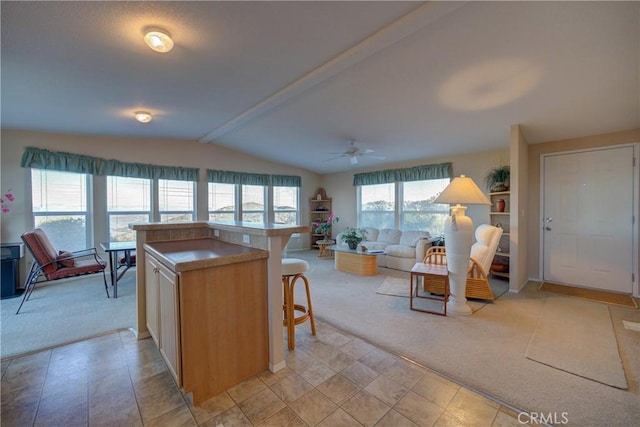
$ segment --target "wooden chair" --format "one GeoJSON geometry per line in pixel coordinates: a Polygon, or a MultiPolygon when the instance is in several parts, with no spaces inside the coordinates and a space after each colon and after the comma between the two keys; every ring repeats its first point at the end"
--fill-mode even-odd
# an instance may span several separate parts
{"type": "Polygon", "coordinates": [[[26,247],[33,256],[33,262],[25,281],[23,298],[16,312],[17,315],[25,301],[29,299],[37,284],[40,283],[82,275],[102,272],[105,290],[109,299],[105,270],[107,263],[101,259],[95,248],[72,252],[60,252],[55,249],[45,232],[40,227],[25,233],[21,237],[26,247]]]}
{"type": "Polygon", "coordinates": [[[312,335],[316,336],[316,331],[308,279],[304,273],[309,269],[309,264],[305,260],[293,258],[283,258],[282,263],[283,303],[283,309],[284,317],[283,324],[287,329],[288,350],[295,350],[295,326],[296,326],[309,320],[311,328],[312,335]],[[307,301],[307,306],[295,303],[294,288],[298,279],[302,279],[307,301]],[[301,313],[296,317],[296,312],[301,313]]]}
{"type": "MultiPolygon", "coordinates": [[[[482,224],[476,228],[475,235],[476,241],[472,246],[470,254],[470,259],[467,277],[465,297],[469,298],[491,300],[495,299],[488,280],[488,273],[502,234],[502,229],[497,227],[486,224],[482,224]]],[[[446,265],[446,248],[441,246],[430,247],[425,256],[423,263],[430,264],[446,265]]],[[[433,283],[429,281],[423,281],[423,287],[424,291],[434,293],[441,292],[442,287],[442,283],[433,283]]]]}

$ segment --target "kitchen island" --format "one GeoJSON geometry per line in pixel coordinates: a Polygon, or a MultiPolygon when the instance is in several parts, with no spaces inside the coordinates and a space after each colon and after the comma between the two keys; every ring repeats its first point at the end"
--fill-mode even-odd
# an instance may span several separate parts
{"type": "Polygon", "coordinates": [[[213,396],[242,381],[268,369],[267,262],[269,252],[207,238],[144,243],[145,261],[146,325],[176,382],[187,392],[192,392],[195,403],[213,396]]]}
{"type": "MultiPolygon", "coordinates": [[[[241,283],[260,283],[264,292],[258,298],[262,301],[249,304],[244,301],[244,296],[227,296],[236,300],[233,304],[224,306],[220,311],[229,309],[252,318],[253,305],[260,307],[266,305],[267,327],[264,336],[268,344],[268,369],[275,372],[285,367],[283,342],[281,260],[284,249],[292,233],[305,233],[310,231],[310,226],[230,222],[187,222],[183,223],[130,223],[130,228],[136,231],[136,249],[139,254],[148,254],[149,262],[137,263],[137,325],[136,332],[139,338],[151,336],[158,342],[162,342],[162,319],[154,332],[154,324],[148,325],[148,318],[155,319],[156,315],[147,313],[155,307],[154,298],[159,300],[160,295],[153,292],[157,283],[152,278],[156,275],[156,281],[170,284],[174,274],[180,279],[188,276],[193,280],[208,280],[220,273],[224,280],[236,287],[241,283]],[[228,244],[227,248],[242,249],[238,252],[219,252],[211,248],[198,248],[199,240],[228,244]],[[232,265],[245,263],[265,264],[267,268],[252,266],[245,270],[254,272],[246,276],[244,268],[238,269],[232,265]],[[146,274],[157,270],[154,275],[146,274]],[[255,255],[258,259],[249,259],[255,255]]],[[[175,335],[170,331],[169,335],[181,340],[186,336],[192,336],[193,332],[184,329],[200,328],[203,322],[212,322],[207,316],[209,311],[202,307],[187,310],[187,315],[179,304],[175,310],[176,316],[193,316],[175,335]],[[207,312],[205,317],[202,310],[207,312]]],[[[191,376],[182,352],[172,355],[160,345],[161,352],[170,365],[176,363],[172,373],[177,378],[181,378],[181,386],[186,390],[193,386],[185,381],[191,376]]],[[[237,332],[235,339],[242,345],[252,333],[237,332]]],[[[209,287],[203,286],[195,299],[206,300],[209,287]]],[[[205,368],[195,368],[193,376],[209,375],[205,368]]],[[[199,401],[209,392],[194,392],[194,401],[199,401]]],[[[211,287],[219,292],[228,291],[228,287],[219,285],[211,287]]],[[[171,314],[171,304],[166,303],[167,313],[171,314]]],[[[185,303],[196,304],[185,296],[185,303]]],[[[172,287],[158,285],[158,289],[167,289],[172,287]]],[[[199,364],[212,363],[204,358],[199,364]]],[[[178,303],[181,285],[177,285],[178,303]]],[[[202,349],[198,347],[194,353],[200,353],[202,349]]],[[[170,295],[166,295],[164,300],[168,302],[170,295]]],[[[252,337],[247,341],[257,341],[252,337]]],[[[263,332],[262,326],[256,327],[263,332]]],[[[220,333],[216,339],[224,336],[220,333]]],[[[253,289],[257,296],[259,291],[253,289]]]]}

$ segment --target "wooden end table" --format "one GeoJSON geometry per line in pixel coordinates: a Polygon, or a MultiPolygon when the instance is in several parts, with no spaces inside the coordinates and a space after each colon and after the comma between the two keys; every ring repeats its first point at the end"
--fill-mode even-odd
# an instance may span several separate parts
{"type": "Polygon", "coordinates": [[[326,248],[337,243],[333,240],[324,239],[322,240],[315,241],[318,246],[319,250],[318,258],[331,257],[332,255],[331,250],[326,248]]]}
{"type": "Polygon", "coordinates": [[[411,310],[446,316],[447,314],[447,303],[450,291],[449,289],[448,270],[446,265],[429,264],[421,263],[416,263],[410,271],[411,276],[410,287],[410,308],[411,310]],[[419,278],[428,279],[435,279],[436,282],[442,284],[442,297],[419,295],[419,278]],[[413,298],[418,298],[439,301],[443,303],[443,312],[423,309],[414,307],[413,298]]]}

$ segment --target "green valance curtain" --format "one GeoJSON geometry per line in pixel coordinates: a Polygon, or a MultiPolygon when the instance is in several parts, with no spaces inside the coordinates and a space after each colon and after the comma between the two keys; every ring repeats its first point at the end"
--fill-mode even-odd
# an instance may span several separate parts
{"type": "Polygon", "coordinates": [[[186,181],[198,181],[198,174],[199,170],[196,168],[191,168],[153,165],[149,164],[123,162],[116,160],[104,160],[100,162],[99,171],[98,175],[106,175],[127,177],[153,179],[183,180],[186,181]]]}
{"type": "Polygon", "coordinates": [[[21,166],[23,167],[81,173],[88,174],[97,174],[99,159],[90,156],[61,152],[54,152],[44,149],[33,147],[26,147],[21,160],[21,166]]]}
{"type": "Polygon", "coordinates": [[[164,179],[194,181],[198,181],[199,168],[190,168],[123,162],[116,160],[107,160],[89,156],[62,152],[54,152],[44,149],[32,147],[26,147],[21,160],[21,166],[40,169],[47,169],[97,175],[108,175],[152,179],[164,179]]]}
{"type": "Polygon", "coordinates": [[[209,182],[228,184],[257,185],[268,186],[270,180],[268,174],[255,174],[227,171],[211,170],[207,169],[207,178],[209,182]]]}
{"type": "Polygon", "coordinates": [[[393,169],[364,173],[354,174],[353,186],[366,185],[385,184],[395,182],[403,182],[450,178],[453,176],[452,162],[432,165],[425,165],[408,168],[393,169]]]}
{"type": "Polygon", "coordinates": [[[301,187],[301,176],[281,175],[271,175],[271,182],[273,186],[292,187],[301,187]]]}

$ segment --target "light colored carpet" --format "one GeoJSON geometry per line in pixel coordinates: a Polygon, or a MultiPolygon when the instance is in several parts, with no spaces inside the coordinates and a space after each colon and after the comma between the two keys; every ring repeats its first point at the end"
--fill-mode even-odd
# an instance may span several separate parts
{"type": "Polygon", "coordinates": [[[590,301],[568,298],[554,298],[546,301],[539,320],[526,353],[526,357],[537,362],[589,379],[618,388],[627,389],[628,387],[607,305],[590,301]]]}
{"type": "MultiPolygon", "coordinates": [[[[29,300],[25,302],[19,314],[15,314],[22,298],[5,299],[0,302],[1,322],[0,356],[3,358],[80,340],[92,336],[116,330],[135,326],[136,309],[135,282],[135,270],[133,269],[123,276],[118,285],[118,299],[107,298],[101,276],[95,275],[38,285],[29,300]]],[[[109,293],[113,295],[112,288],[109,293]]]]}
{"type": "Polygon", "coordinates": [[[409,299],[377,294],[377,290],[386,277],[409,278],[409,273],[381,268],[378,276],[366,277],[335,271],[332,260],[318,260],[316,251],[289,252],[289,256],[306,259],[311,265],[307,275],[310,281],[315,315],[323,321],[417,362],[440,373],[453,380],[487,394],[510,406],[532,412],[561,414],[566,411],[571,426],[623,426],[636,425],[640,415],[640,340],[637,332],[624,329],[622,321],[640,322],[640,310],[613,306],[609,306],[630,390],[618,389],[546,366],[526,358],[525,354],[547,299],[564,298],[559,295],[537,291],[538,283],[531,282],[519,293],[508,292],[469,316],[438,316],[409,310],[409,299]]]}
{"type": "MultiPolygon", "coordinates": [[[[410,288],[410,278],[386,277],[376,291],[376,293],[382,295],[395,296],[409,298],[410,288]]],[[[496,299],[508,291],[508,282],[500,279],[490,279],[490,285],[496,299]]],[[[468,299],[468,304],[474,312],[480,309],[486,304],[491,301],[483,300],[468,299]]],[[[438,310],[442,304],[439,302],[420,300],[414,299],[414,304],[419,304],[428,305],[430,310],[438,310]]]]}

